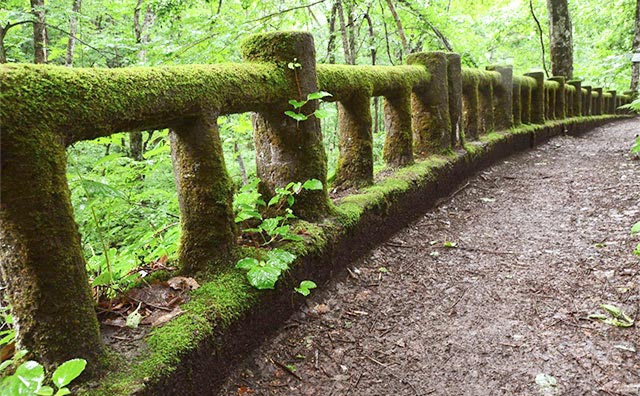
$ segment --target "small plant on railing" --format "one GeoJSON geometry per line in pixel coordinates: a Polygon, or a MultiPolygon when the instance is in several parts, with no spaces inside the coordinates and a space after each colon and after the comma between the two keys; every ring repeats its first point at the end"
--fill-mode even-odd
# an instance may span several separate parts
{"type": "Polygon", "coordinates": [[[302,113],[302,107],[312,100],[321,100],[326,97],[332,97],[330,93],[323,91],[314,92],[307,95],[306,99],[302,99],[302,92],[297,71],[297,70],[302,68],[302,64],[298,63],[295,57],[293,61],[288,63],[287,67],[293,71],[296,84],[298,91],[298,100],[292,99],[287,102],[293,107],[294,111],[291,110],[285,111],[285,114],[298,122],[305,121],[311,117],[314,116],[319,119],[325,118],[329,115],[327,111],[323,109],[316,109],[313,113],[307,114],[302,113]]]}
{"type": "MultiPolygon", "coordinates": [[[[282,188],[276,188],[275,195],[266,204],[257,189],[260,180],[255,179],[243,187],[234,199],[235,221],[245,226],[242,231],[249,236],[259,235],[260,240],[252,239],[256,247],[268,247],[277,242],[303,240],[291,228],[291,220],[295,219],[292,209],[296,196],[304,190],[320,190],[324,187],[319,180],[311,179],[303,183],[299,182],[292,182],[282,188]],[[261,211],[274,214],[273,217],[263,218],[261,211]]],[[[236,268],[247,271],[247,278],[250,284],[258,289],[273,289],[277,281],[283,272],[289,269],[289,265],[294,262],[297,256],[282,249],[274,248],[267,251],[257,250],[259,257],[246,257],[236,262],[236,268]]],[[[310,283],[300,286],[301,290],[308,291],[313,288],[310,283]]]]}

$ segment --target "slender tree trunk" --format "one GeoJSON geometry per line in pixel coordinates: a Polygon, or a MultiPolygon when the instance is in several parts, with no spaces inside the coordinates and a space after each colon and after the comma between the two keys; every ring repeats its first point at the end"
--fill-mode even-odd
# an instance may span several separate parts
{"type": "Polygon", "coordinates": [[[555,76],[563,76],[569,79],[573,79],[573,50],[572,27],[571,19],[569,13],[567,0],[547,0],[547,5],[549,16],[550,42],[550,49],[552,74],[555,76]]]}
{"type": "MultiPolygon", "coordinates": [[[[640,53],[640,0],[636,0],[635,25],[635,29],[632,50],[633,53],[640,53]]],[[[640,63],[637,62],[632,64],[632,69],[630,89],[637,92],[640,78],[640,63]]]]}
{"type": "Polygon", "coordinates": [[[4,39],[7,31],[10,26],[8,23],[5,27],[0,26],[0,64],[3,64],[7,62],[6,54],[6,50],[4,44],[4,39]]]}
{"type": "Polygon", "coordinates": [[[43,64],[47,62],[46,40],[47,36],[45,16],[45,0],[31,0],[31,10],[36,19],[33,23],[34,31],[34,63],[39,64],[43,64]]]}
{"type": "Polygon", "coordinates": [[[354,55],[350,51],[351,47],[350,47],[347,29],[345,21],[343,5],[341,0],[336,0],[336,2],[342,38],[344,54],[345,54],[345,63],[350,64],[355,64],[355,59],[354,55]]]}
{"type": "Polygon", "coordinates": [[[406,56],[411,52],[409,44],[404,31],[402,23],[394,5],[392,0],[385,0],[396,24],[397,30],[402,44],[403,50],[403,54],[406,56]]]}
{"type": "MultiPolygon", "coordinates": [[[[373,23],[371,18],[368,12],[363,15],[363,19],[367,21],[368,29],[369,41],[371,60],[371,65],[376,65],[377,51],[375,45],[375,37],[373,27],[373,23]]],[[[374,114],[373,119],[373,134],[377,134],[379,131],[379,97],[375,96],[373,99],[374,114]]]]}
{"type": "Polygon", "coordinates": [[[76,38],[78,27],[78,20],[77,15],[81,9],[81,4],[82,0],[73,0],[72,11],[69,22],[69,35],[68,39],[66,56],[65,61],[65,65],[69,67],[73,66],[74,51],[76,38]]]}
{"type": "Polygon", "coordinates": [[[335,64],[335,38],[336,34],[335,31],[335,27],[337,8],[337,2],[335,2],[332,7],[329,19],[329,37],[327,47],[327,57],[324,59],[327,59],[329,64],[335,64]]]}

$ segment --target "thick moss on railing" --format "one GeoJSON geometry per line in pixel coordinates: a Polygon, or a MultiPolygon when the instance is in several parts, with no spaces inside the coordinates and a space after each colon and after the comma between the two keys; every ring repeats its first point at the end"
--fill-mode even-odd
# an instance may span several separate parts
{"type": "Polygon", "coordinates": [[[283,69],[271,64],[244,64],[233,64],[176,66],[168,67],[101,69],[97,68],[74,68],[33,65],[3,65],[0,71],[0,90],[3,102],[12,104],[1,109],[3,124],[26,129],[45,127],[61,135],[67,145],[79,140],[88,140],[118,132],[165,128],[183,119],[198,116],[203,112],[215,112],[219,114],[238,113],[266,108],[286,98],[293,97],[283,69]]]}

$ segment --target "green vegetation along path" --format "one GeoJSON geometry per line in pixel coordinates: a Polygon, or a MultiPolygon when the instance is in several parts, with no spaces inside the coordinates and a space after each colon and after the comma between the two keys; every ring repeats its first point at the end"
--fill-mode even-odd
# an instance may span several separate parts
{"type": "Polygon", "coordinates": [[[639,238],[630,236],[631,225],[640,219],[640,161],[630,159],[629,148],[640,127],[639,119],[615,122],[578,137],[560,137],[527,152],[512,156],[463,183],[454,195],[359,260],[348,265],[348,270],[310,296],[306,307],[290,318],[284,327],[244,361],[227,380],[221,395],[524,395],[547,394],[578,395],[637,395],[640,391],[640,333],[638,323],[626,329],[588,318],[589,314],[606,314],[599,305],[612,303],[636,320],[640,305],[640,261],[632,252],[639,238]]]}

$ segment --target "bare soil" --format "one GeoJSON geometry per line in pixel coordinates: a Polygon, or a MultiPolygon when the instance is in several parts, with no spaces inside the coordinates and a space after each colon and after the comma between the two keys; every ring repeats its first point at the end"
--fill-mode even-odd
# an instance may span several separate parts
{"type": "Polygon", "coordinates": [[[639,238],[630,236],[631,225],[640,219],[640,161],[631,161],[628,149],[640,128],[640,120],[634,119],[607,124],[579,137],[559,137],[535,149],[515,155],[463,182],[451,197],[362,258],[327,284],[320,285],[307,300],[307,306],[293,315],[280,330],[234,370],[226,382],[220,395],[509,395],[559,394],[564,395],[640,395],[640,325],[622,328],[587,318],[590,314],[601,313],[600,304],[614,304],[636,321],[640,313],[640,260],[632,252],[639,238]],[[548,381],[557,385],[543,386],[543,373],[548,381]]]}

